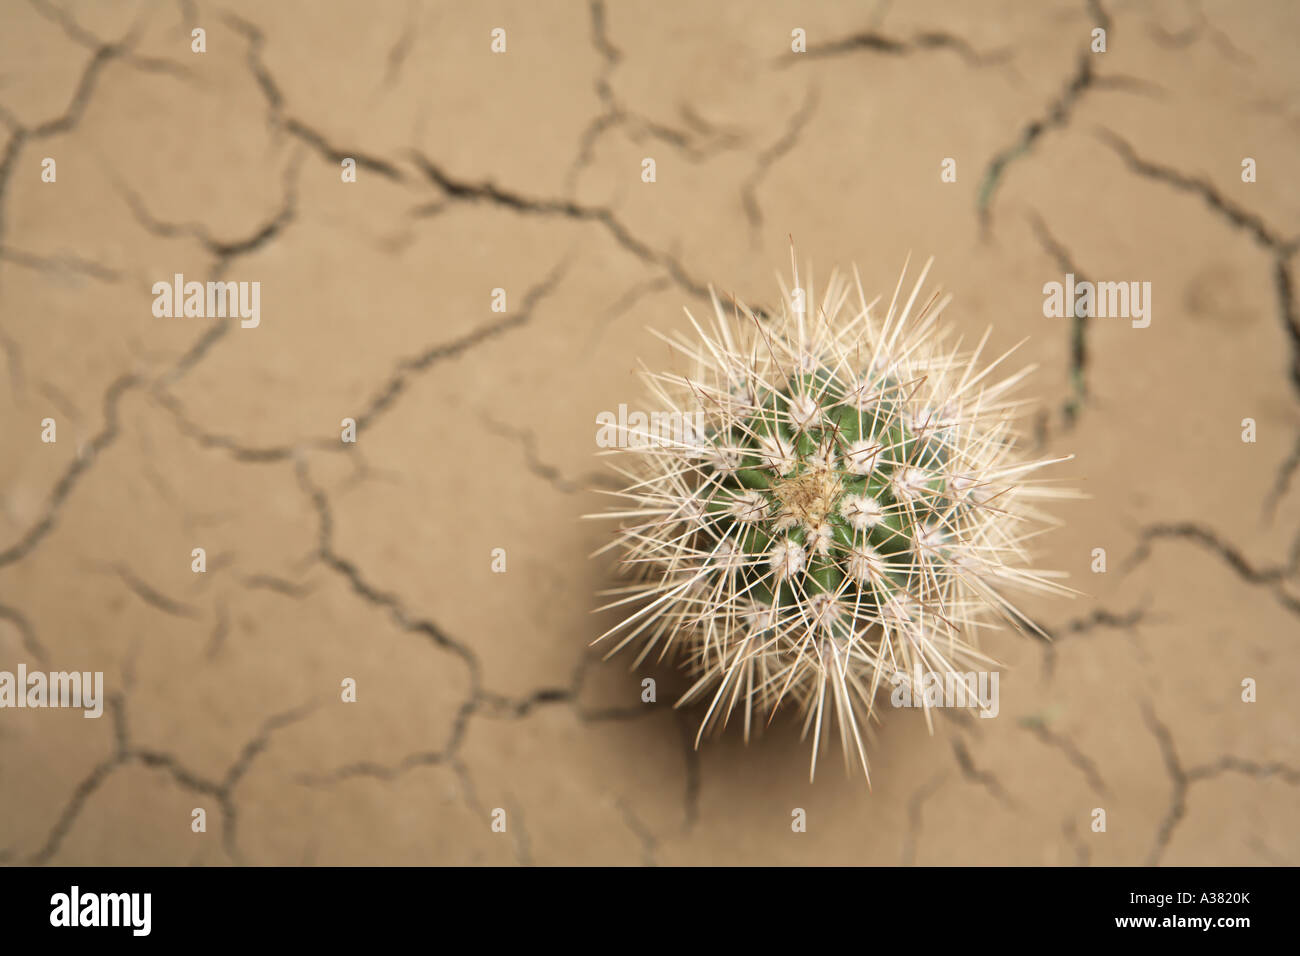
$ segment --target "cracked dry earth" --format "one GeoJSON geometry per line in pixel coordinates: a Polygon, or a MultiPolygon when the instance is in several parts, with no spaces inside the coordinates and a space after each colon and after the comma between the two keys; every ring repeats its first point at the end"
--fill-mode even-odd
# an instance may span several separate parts
{"type": "Polygon", "coordinates": [[[0,10],[0,428],[0,669],[103,670],[109,703],[97,722],[68,709],[0,712],[0,854],[16,864],[584,863],[1299,864],[1300,398],[1298,8],[1294,3],[544,4],[14,3],[0,10]],[[938,259],[933,273],[956,298],[946,320],[1005,349],[1020,340],[1042,405],[1026,432],[1044,453],[1077,455],[1057,472],[1088,492],[1038,546],[1042,566],[1064,568],[1083,597],[1029,602],[1053,642],[999,632],[985,646],[1004,663],[998,719],[944,713],[930,736],[919,712],[885,709],[871,746],[873,791],[828,758],[812,785],[795,724],[781,720],[747,749],[735,731],[692,749],[696,712],[673,711],[674,672],[600,661],[586,646],[613,621],[589,612],[612,569],[587,557],[609,530],[576,518],[600,506],[595,414],[642,398],[632,369],[669,360],[646,326],[670,332],[707,307],[708,285],[758,306],[773,303],[790,238],[821,273],[857,262],[869,288],[889,291],[907,252],[938,259]],[[1078,278],[1152,282],[1152,324],[1043,318],[1043,283],[1078,278]],[[153,316],[151,285],[173,277],[261,282],[261,323],[153,316]],[[660,680],[659,703],[640,702],[642,676],[660,680]],[[1108,52],[1089,52],[1092,28],[1107,29],[1108,52]],[[506,548],[508,572],[492,574],[490,551],[506,548]],[[792,29],[807,30],[808,52],[790,53],[792,29]],[[356,445],[338,439],[345,417],[358,422],[356,445]],[[957,182],[939,181],[944,157],[957,159],[957,182]],[[192,808],[206,808],[207,833],[191,832],[192,808]],[[507,53],[488,49],[496,26],[507,29],[507,53]],[[190,52],[192,28],[206,29],[206,53],[190,52]],[[357,183],[340,182],[343,158],[356,159],[357,183]],[[657,183],[641,182],[642,158],[656,159],[657,183]],[[1108,552],[1107,573],[1091,573],[1093,548],[1108,552]],[[1258,182],[1240,181],[1245,156],[1257,160],[1258,182]],[[807,833],[791,832],[794,807],[807,810],[807,833]],[[507,810],[507,833],[491,831],[492,809],[507,810]],[[1241,441],[1241,419],[1257,421],[1257,442],[1241,441]],[[507,290],[507,312],[491,311],[492,289],[507,290]],[[357,703],[339,699],[346,677],[357,680],[357,703]],[[207,572],[191,571],[193,548],[206,549],[207,572]]]}

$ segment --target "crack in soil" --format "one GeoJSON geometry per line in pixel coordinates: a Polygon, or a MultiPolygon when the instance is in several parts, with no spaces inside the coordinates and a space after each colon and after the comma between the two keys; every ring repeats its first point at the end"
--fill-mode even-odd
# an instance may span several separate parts
{"type": "Polygon", "coordinates": [[[115,748],[113,755],[95,765],[91,772],[79,782],[41,846],[27,860],[28,865],[45,865],[56,854],[89,800],[116,770],[131,763],[166,772],[183,789],[217,799],[223,822],[223,846],[232,862],[242,865],[244,861],[236,840],[238,809],[234,799],[234,791],[257,757],[266,750],[275,731],[304,719],[315,706],[307,705],[268,717],[242,748],[219,782],[213,782],[189,770],[174,756],[168,753],[132,746],[127,733],[124,696],[116,693],[108,698],[107,704],[114,731],[115,748]]]}

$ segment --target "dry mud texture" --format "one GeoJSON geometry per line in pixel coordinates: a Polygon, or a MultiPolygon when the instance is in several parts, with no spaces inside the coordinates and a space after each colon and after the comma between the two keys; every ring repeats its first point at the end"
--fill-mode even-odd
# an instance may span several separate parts
{"type": "Polygon", "coordinates": [[[98,722],[67,710],[0,711],[0,852],[8,863],[141,864],[456,863],[1299,864],[1300,332],[1298,269],[1300,134],[1300,5],[1289,3],[777,4],[57,3],[12,1],[0,10],[0,429],[0,668],[103,670],[110,701],[98,722]],[[1055,642],[1001,632],[985,644],[1004,663],[998,719],[943,715],[930,736],[918,711],[884,710],[872,744],[873,790],[829,755],[812,785],[797,725],[781,720],[747,748],[734,731],[693,749],[694,713],[673,711],[674,672],[601,661],[586,645],[612,621],[589,612],[612,569],[587,557],[609,530],[576,517],[601,505],[594,415],[642,399],[633,368],[670,360],[647,326],[671,332],[707,306],[708,285],[758,306],[774,302],[791,238],[820,274],[857,262],[867,287],[888,293],[909,250],[956,299],[946,320],[1000,348],[1022,340],[1042,409],[1026,432],[1046,453],[1078,456],[1056,473],[1088,491],[1037,550],[1087,596],[1029,602],[1055,642]],[[1064,275],[1152,282],[1152,325],[1043,318],[1042,285],[1064,275]],[[152,316],[151,284],[175,275],[262,283],[261,324],[152,316]],[[639,701],[645,675],[660,680],[659,703],[639,701]],[[1108,29],[1108,52],[1088,52],[1093,27],[1108,29]],[[361,425],[355,446],[339,441],[343,417],[361,425]],[[793,28],[807,30],[808,53],[789,53],[793,28]],[[489,52],[495,26],[507,29],[508,53],[489,52]],[[957,183],[939,181],[942,158],[957,159],[957,183]],[[343,678],[358,681],[358,703],[340,702],[343,678]],[[206,29],[207,53],[190,52],[192,27],[206,29]],[[358,182],[341,183],[342,158],[356,158],[358,182]],[[1245,156],[1258,161],[1258,183],[1240,181],[1245,156]],[[507,549],[508,572],[491,573],[494,547],[507,549]],[[1108,573],[1089,570],[1096,547],[1107,549],[1108,573]],[[1258,442],[1241,441],[1241,419],[1256,419],[1258,442]],[[45,417],[57,420],[57,443],[39,440],[45,417]],[[207,833],[191,832],[193,808],[207,810],[207,833]],[[806,809],[807,833],[791,832],[792,809],[806,809]],[[657,160],[657,183],[639,178],[645,156],[657,160]],[[207,551],[207,573],[190,571],[194,547],[207,551]],[[57,160],[57,182],[41,182],[43,158],[57,160]],[[489,309],[496,287],[507,289],[507,313],[489,309]],[[492,809],[507,810],[507,832],[491,831],[492,809]],[[1243,679],[1257,681],[1258,702],[1241,701],[1243,679]]]}

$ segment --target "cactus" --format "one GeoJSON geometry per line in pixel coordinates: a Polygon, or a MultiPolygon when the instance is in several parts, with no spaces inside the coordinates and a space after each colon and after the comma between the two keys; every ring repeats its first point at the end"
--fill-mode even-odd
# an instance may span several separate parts
{"type": "Polygon", "coordinates": [[[982,367],[987,332],[973,352],[963,353],[938,320],[949,299],[932,295],[916,307],[929,262],[899,309],[906,265],[883,319],[855,283],[861,307],[848,310],[849,282],[833,275],[814,314],[812,289],[784,288],[782,313],[770,316],[715,298],[711,330],[687,313],[696,336],[667,340],[696,366],[691,375],[642,372],[656,403],[675,412],[670,419],[704,424],[669,436],[629,425],[613,464],[627,482],[607,516],[622,522],[612,542],[631,581],[608,593],[627,616],[595,642],[615,640],[610,655],[639,640],[638,664],[654,651],[680,657],[695,679],[677,705],[710,698],[696,739],[740,712],[747,741],[755,719],[792,704],[802,712],[804,734],[813,734],[810,778],[834,723],[848,764],[854,753],[870,781],[864,736],[881,685],[906,681],[919,696],[923,681],[994,663],[978,649],[975,631],[994,616],[1033,627],[1003,594],[1009,586],[1063,592],[1057,574],[1029,570],[1024,542],[1046,519],[1033,501],[1064,494],[1030,477],[1050,461],[1025,461],[1015,454],[1015,388],[1029,370],[996,380],[992,374],[1010,353],[982,367]]]}

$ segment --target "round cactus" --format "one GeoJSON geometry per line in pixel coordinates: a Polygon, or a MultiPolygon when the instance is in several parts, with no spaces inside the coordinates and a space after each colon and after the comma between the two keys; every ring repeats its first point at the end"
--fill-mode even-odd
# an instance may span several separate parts
{"type": "Polygon", "coordinates": [[[797,705],[813,738],[812,773],[828,726],[837,724],[846,760],[855,754],[866,772],[864,733],[881,685],[904,681],[919,692],[924,681],[993,663],[979,651],[973,631],[996,613],[1020,626],[1029,623],[1002,594],[1007,585],[1066,590],[1051,580],[1058,575],[1027,570],[1023,543],[1042,521],[1031,500],[1058,493],[1029,479],[1046,461],[1023,462],[1014,452],[1014,387],[1026,372],[995,380],[991,375],[1005,357],[981,367],[982,342],[968,354],[952,343],[938,319],[948,300],[934,295],[917,306],[929,263],[900,309],[901,278],[883,319],[856,283],[861,307],[846,310],[849,282],[833,275],[818,308],[809,311],[813,289],[800,289],[797,267],[779,315],[757,314],[738,302],[726,307],[715,298],[713,327],[707,330],[688,313],[696,336],[668,341],[695,364],[692,374],[645,373],[655,402],[668,412],[656,418],[681,427],[649,429],[644,416],[625,426],[615,467],[629,481],[611,515],[622,522],[614,542],[633,581],[613,592],[628,616],[598,640],[618,638],[610,654],[639,639],[641,660],[652,651],[680,654],[696,679],[678,705],[711,696],[699,733],[741,712],[747,739],[757,713],[768,717],[784,704],[797,705]]]}

